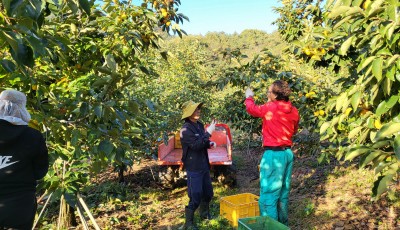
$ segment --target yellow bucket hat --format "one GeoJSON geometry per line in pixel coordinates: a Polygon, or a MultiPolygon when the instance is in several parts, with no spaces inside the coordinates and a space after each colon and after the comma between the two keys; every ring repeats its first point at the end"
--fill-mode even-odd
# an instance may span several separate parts
{"type": "Polygon", "coordinates": [[[182,116],[182,120],[188,117],[189,117],[195,112],[196,108],[200,107],[204,104],[202,103],[198,103],[191,101],[187,101],[183,104],[182,109],[183,113],[182,116]]]}

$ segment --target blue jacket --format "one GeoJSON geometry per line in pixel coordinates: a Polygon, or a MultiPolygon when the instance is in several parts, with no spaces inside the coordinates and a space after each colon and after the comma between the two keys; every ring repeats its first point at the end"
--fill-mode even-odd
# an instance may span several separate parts
{"type": "Polygon", "coordinates": [[[207,132],[205,132],[204,125],[200,122],[193,123],[187,118],[184,123],[180,132],[180,136],[183,152],[182,157],[182,161],[186,170],[195,172],[197,171],[201,171],[205,169],[210,169],[209,159],[208,154],[208,148],[210,148],[210,140],[211,135],[207,132]]]}

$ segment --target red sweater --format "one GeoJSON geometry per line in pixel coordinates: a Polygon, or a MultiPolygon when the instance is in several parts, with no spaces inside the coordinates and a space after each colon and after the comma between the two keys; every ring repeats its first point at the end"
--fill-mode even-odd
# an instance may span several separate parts
{"type": "Polygon", "coordinates": [[[249,114],[255,117],[260,117],[263,121],[262,126],[263,146],[291,146],[292,142],[291,137],[297,132],[299,120],[299,116],[298,111],[291,103],[292,102],[278,101],[268,102],[262,105],[255,105],[253,97],[248,97],[245,101],[246,109],[249,114]]]}

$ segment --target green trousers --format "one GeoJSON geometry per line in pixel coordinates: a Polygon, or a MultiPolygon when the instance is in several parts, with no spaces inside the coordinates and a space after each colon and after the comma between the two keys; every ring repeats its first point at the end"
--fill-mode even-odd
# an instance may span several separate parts
{"type": "Polygon", "coordinates": [[[261,216],[268,216],[288,226],[288,198],[290,190],[291,177],[293,164],[293,154],[290,148],[285,150],[266,150],[263,155],[260,165],[260,190],[259,207],[261,216]]]}

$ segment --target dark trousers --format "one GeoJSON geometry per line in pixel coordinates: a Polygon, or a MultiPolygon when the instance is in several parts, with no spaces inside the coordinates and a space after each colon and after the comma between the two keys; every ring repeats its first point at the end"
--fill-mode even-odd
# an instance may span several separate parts
{"type": "Polygon", "coordinates": [[[33,225],[36,209],[37,207],[35,193],[33,192],[29,192],[25,193],[21,193],[4,196],[0,196],[0,230],[7,229],[31,230],[33,225]]]}
{"type": "Polygon", "coordinates": [[[209,170],[203,170],[205,171],[197,172],[193,172],[187,171],[187,183],[188,189],[189,203],[187,207],[188,208],[194,211],[198,208],[201,202],[201,201],[206,202],[210,202],[213,196],[213,189],[209,170]]]}

